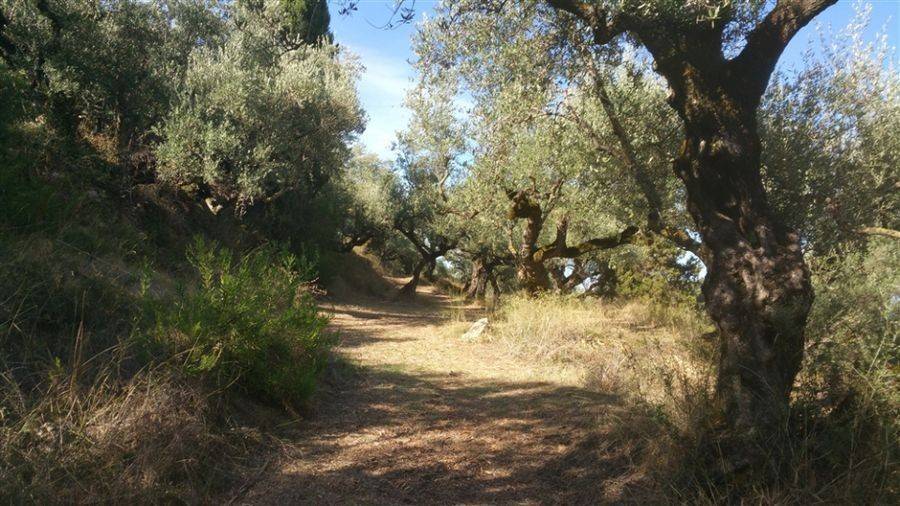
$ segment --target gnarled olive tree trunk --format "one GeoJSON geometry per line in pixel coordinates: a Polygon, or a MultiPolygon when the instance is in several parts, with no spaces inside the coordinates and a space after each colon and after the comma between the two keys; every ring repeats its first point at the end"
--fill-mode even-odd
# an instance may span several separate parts
{"type": "Polygon", "coordinates": [[[430,237],[420,236],[413,227],[406,224],[397,223],[394,228],[407,238],[414,246],[420,255],[420,259],[415,266],[412,277],[400,290],[398,296],[403,297],[410,297],[415,295],[419,283],[423,275],[430,279],[436,267],[437,259],[456,247],[457,241],[435,234],[430,237]]]}
{"type": "Polygon", "coordinates": [[[496,271],[498,267],[512,263],[512,257],[508,255],[498,255],[494,253],[488,253],[481,252],[473,254],[472,262],[472,273],[465,290],[466,298],[470,300],[485,301],[487,290],[489,284],[493,289],[495,298],[499,297],[499,287],[497,286],[496,271]]]}
{"type": "MultiPolygon", "coordinates": [[[[567,245],[568,229],[568,221],[565,217],[558,223],[555,238],[551,243],[541,246],[538,243],[545,220],[543,209],[534,198],[537,192],[533,190],[507,191],[511,204],[508,214],[509,219],[521,219],[525,221],[520,245],[516,250],[515,259],[519,284],[527,294],[532,295],[549,290],[551,286],[550,272],[546,264],[548,260],[558,258],[573,259],[594,251],[614,248],[631,241],[638,229],[631,225],[619,233],[607,237],[590,239],[575,245],[567,245]]],[[[562,187],[559,182],[551,192],[551,197],[562,187]]]]}
{"type": "Polygon", "coordinates": [[[399,294],[402,297],[410,297],[414,295],[417,289],[419,283],[423,275],[427,277],[436,267],[436,260],[441,255],[429,254],[419,260],[416,265],[413,272],[412,278],[400,289],[399,294]]]}
{"type": "Polygon", "coordinates": [[[702,289],[708,312],[718,329],[721,352],[717,390],[729,429],[742,441],[731,462],[737,467],[753,461],[761,443],[781,433],[789,407],[789,395],[802,362],[805,326],[813,298],[809,272],[805,263],[798,232],[785,227],[769,208],[760,172],[761,149],[756,114],[771,68],[760,69],[753,62],[727,61],[699,49],[696,57],[686,61],[683,55],[673,55],[672,49],[649,43],[658,68],[670,84],[669,102],[683,120],[686,136],[672,166],[686,187],[687,207],[703,240],[707,273],[702,289]],[[749,73],[754,68],[765,76],[749,73]]]}
{"type": "Polygon", "coordinates": [[[687,189],[688,207],[709,252],[705,261],[707,269],[703,292],[708,312],[718,328],[721,341],[721,353],[718,388],[729,424],[740,433],[750,437],[765,436],[762,432],[777,430],[787,414],[789,394],[801,364],[804,344],[804,329],[813,298],[809,272],[805,264],[798,233],[784,226],[769,210],[760,175],[760,143],[756,129],[755,110],[740,104],[695,97],[690,100],[706,105],[686,113],[686,137],[675,162],[675,170],[687,189]]]}
{"type": "Polygon", "coordinates": [[[548,290],[550,286],[549,273],[544,264],[543,260],[536,257],[540,235],[544,224],[544,217],[542,208],[533,198],[533,192],[526,190],[506,192],[512,204],[508,213],[508,218],[512,220],[520,219],[525,221],[521,243],[515,252],[516,262],[516,274],[520,285],[527,294],[533,294],[548,290]]]}
{"type": "Polygon", "coordinates": [[[484,300],[489,281],[490,273],[489,265],[481,257],[475,257],[472,261],[472,274],[466,292],[466,299],[484,300]]]}
{"type": "Polygon", "coordinates": [[[626,6],[614,12],[598,2],[575,0],[546,0],[550,5],[580,18],[592,29],[596,45],[603,45],[628,32],[651,53],[657,70],[670,86],[669,103],[681,117],[686,135],[673,168],[686,187],[687,205],[703,241],[707,275],[702,286],[708,312],[718,328],[722,347],[717,391],[724,408],[726,425],[737,437],[738,445],[725,450],[732,469],[758,463],[762,444],[779,433],[789,406],[789,395],[802,360],[805,325],[813,297],[809,272],[805,265],[798,233],[785,227],[770,211],[760,175],[760,142],[755,114],[781,53],[799,30],[837,0],[779,0],[748,33],[739,55],[729,59],[724,55],[731,10],[723,9],[721,17],[702,22],[648,15],[639,8],[626,6]]]}

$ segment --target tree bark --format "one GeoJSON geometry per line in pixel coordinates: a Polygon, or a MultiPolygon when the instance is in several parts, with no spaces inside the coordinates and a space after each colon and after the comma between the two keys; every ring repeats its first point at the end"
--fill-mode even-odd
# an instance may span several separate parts
{"type": "Polygon", "coordinates": [[[487,286],[489,282],[490,272],[489,265],[483,260],[477,257],[473,260],[472,275],[466,293],[466,299],[481,301],[485,300],[487,286]]]}
{"type": "Polygon", "coordinates": [[[577,287],[583,283],[591,276],[591,272],[587,270],[583,261],[579,258],[574,258],[571,265],[564,264],[556,266],[550,269],[550,273],[553,281],[555,291],[559,293],[570,293],[577,287]],[[571,267],[571,273],[567,276],[564,272],[571,267]]]}
{"type": "Polygon", "coordinates": [[[598,265],[592,284],[586,289],[586,293],[590,293],[602,297],[612,297],[617,296],[619,280],[615,270],[610,264],[609,259],[598,264],[598,265]]]}
{"type": "Polygon", "coordinates": [[[762,182],[760,167],[761,147],[755,115],[769,76],[750,75],[720,55],[716,34],[704,33],[676,36],[685,46],[696,45],[692,54],[673,52],[671,40],[648,40],[647,47],[654,56],[658,71],[666,78],[672,91],[668,100],[685,124],[685,138],[672,166],[686,187],[687,207],[703,240],[707,272],[702,288],[707,310],[720,335],[720,357],[716,395],[722,405],[726,431],[734,437],[734,449],[728,449],[730,465],[736,469],[753,465],[761,460],[761,450],[774,438],[782,435],[789,408],[789,395],[802,361],[805,325],[813,298],[809,272],[805,263],[798,233],[785,227],[770,210],[762,182]]]}
{"type": "Polygon", "coordinates": [[[428,265],[433,265],[433,261],[428,258],[422,258],[416,265],[412,277],[400,290],[398,296],[407,298],[414,296],[423,273],[428,265]]]}
{"type": "Polygon", "coordinates": [[[515,192],[507,192],[512,204],[508,214],[510,219],[525,219],[525,225],[522,235],[522,240],[516,255],[516,273],[521,286],[526,293],[531,295],[550,289],[549,273],[546,268],[543,261],[536,258],[535,253],[539,250],[537,245],[544,222],[543,212],[540,206],[534,202],[526,190],[515,192]]]}
{"type": "Polygon", "coordinates": [[[457,240],[451,240],[442,236],[433,238],[430,240],[421,238],[416,235],[414,229],[395,224],[394,228],[408,239],[414,246],[419,253],[421,257],[414,270],[412,279],[405,285],[401,289],[398,296],[405,297],[413,296],[420,280],[423,274],[427,278],[431,279],[436,266],[437,259],[444,255],[449,251],[456,247],[457,240]]]}
{"type": "Polygon", "coordinates": [[[759,463],[766,450],[777,449],[770,441],[780,435],[789,410],[789,395],[802,361],[805,325],[813,297],[809,271],[805,264],[798,233],[785,227],[769,210],[760,174],[760,142],[755,114],[777,61],[795,33],[837,0],[780,0],[747,35],[745,46],[735,58],[725,59],[722,45],[727,19],[685,25],[666,19],[652,19],[635,9],[610,10],[596,3],[577,0],[547,0],[550,5],[580,18],[592,29],[595,43],[599,46],[628,31],[652,54],[657,70],[670,85],[669,102],[685,124],[685,138],[673,166],[686,188],[688,209],[704,242],[707,274],[702,287],[707,309],[718,329],[721,351],[717,395],[722,404],[726,428],[736,437],[734,446],[723,449],[733,471],[759,463]]]}
{"type": "Polygon", "coordinates": [[[492,290],[492,302],[494,307],[496,307],[498,303],[500,298],[501,290],[495,273],[491,272],[489,276],[489,280],[492,290]]]}
{"type": "Polygon", "coordinates": [[[746,93],[746,82],[723,70],[724,58],[717,62],[709,54],[704,61],[708,68],[670,56],[670,49],[649,44],[660,72],[666,77],[672,90],[669,101],[685,123],[685,138],[672,166],[686,187],[687,207],[703,240],[707,272],[702,288],[708,312],[720,335],[720,357],[716,395],[722,405],[726,432],[734,439],[733,449],[726,449],[733,469],[749,467],[760,461],[762,449],[774,438],[782,435],[789,407],[789,395],[802,361],[805,325],[813,298],[809,272],[805,264],[798,233],[785,227],[769,209],[760,173],[761,145],[755,116],[760,96],[746,93]]]}
{"type": "MultiPolygon", "coordinates": [[[[516,252],[517,277],[523,290],[530,296],[551,289],[550,272],[546,265],[547,260],[555,258],[575,258],[594,251],[614,248],[629,242],[638,231],[637,227],[629,226],[620,233],[606,237],[589,239],[576,245],[567,245],[568,219],[564,218],[558,223],[556,236],[552,243],[539,247],[537,245],[545,220],[542,207],[531,198],[535,192],[531,190],[507,191],[512,204],[508,214],[509,219],[525,219],[525,225],[522,235],[522,241],[516,252]]],[[[551,193],[558,192],[561,185],[559,182],[551,193]]]]}
{"type": "Polygon", "coordinates": [[[688,100],[705,102],[717,114],[702,115],[686,114],[687,136],[675,161],[675,170],[687,189],[688,208],[710,253],[706,259],[707,274],[702,287],[708,312],[716,324],[721,340],[721,355],[718,380],[718,395],[723,404],[728,425],[743,437],[753,439],[765,438],[780,428],[788,411],[789,394],[801,364],[804,341],[804,329],[813,297],[809,272],[804,261],[798,233],[783,226],[769,210],[760,175],[760,144],[756,128],[755,109],[746,108],[728,118],[722,111],[732,110],[733,104],[692,95],[688,100]]]}

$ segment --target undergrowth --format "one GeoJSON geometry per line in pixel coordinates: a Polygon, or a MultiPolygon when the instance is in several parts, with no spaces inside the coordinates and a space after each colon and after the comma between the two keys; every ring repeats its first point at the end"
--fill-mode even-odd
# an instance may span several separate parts
{"type": "MultiPolygon", "coordinates": [[[[30,145],[4,151],[0,168],[0,503],[205,503],[228,494],[249,476],[269,442],[234,404],[247,401],[297,409],[311,394],[329,342],[308,284],[315,276],[315,260],[267,245],[246,253],[200,240],[186,252],[154,243],[144,224],[108,192],[83,182],[76,171],[58,174],[36,165],[30,145]]],[[[97,159],[81,159],[94,170],[105,170],[97,159]]]]}
{"type": "Polygon", "coordinates": [[[198,239],[188,252],[189,262],[196,272],[198,283],[184,288],[174,302],[164,299],[155,303],[154,314],[156,321],[151,341],[168,349],[167,353],[181,356],[185,372],[200,375],[220,391],[235,387],[256,398],[297,407],[312,394],[316,377],[322,369],[329,340],[323,330],[328,320],[321,316],[308,288],[315,275],[315,267],[301,257],[267,246],[236,259],[231,252],[198,239]]]}
{"type": "Polygon", "coordinates": [[[743,478],[729,475],[716,455],[715,429],[718,413],[715,395],[716,343],[712,327],[697,309],[683,305],[659,306],[645,300],[613,302],[567,296],[507,297],[493,318],[485,338],[528,360],[579,366],[585,387],[618,396],[627,407],[624,415],[598,420],[598,428],[607,440],[627,441],[634,473],[642,476],[640,496],[664,502],[719,504],[741,500],[754,504],[808,504],[812,503],[885,504],[896,501],[898,424],[897,367],[898,362],[897,249],[886,243],[865,255],[850,256],[828,263],[829,269],[816,266],[817,298],[810,318],[806,358],[794,395],[791,423],[779,437],[785,443],[790,463],[777,481],[741,482],[743,478]]]}

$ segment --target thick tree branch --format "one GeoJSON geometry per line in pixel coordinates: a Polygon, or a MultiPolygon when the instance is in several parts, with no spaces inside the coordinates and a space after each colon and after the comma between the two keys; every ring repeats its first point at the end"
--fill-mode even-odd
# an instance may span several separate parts
{"type": "Polygon", "coordinates": [[[512,220],[515,219],[540,219],[542,215],[541,207],[530,198],[528,190],[506,190],[506,193],[512,204],[508,212],[508,218],[512,220]]]}
{"type": "Polygon", "coordinates": [[[579,257],[572,260],[570,275],[566,276],[564,271],[568,268],[566,264],[562,264],[552,268],[549,271],[554,280],[557,290],[564,292],[570,292],[594,274],[585,268],[585,264],[579,257]]]}
{"type": "Polygon", "coordinates": [[[798,31],[808,24],[812,19],[838,0],[779,0],[776,5],[768,14],[747,36],[747,44],[740,54],[729,62],[730,69],[739,79],[745,92],[758,102],[765,90],[777,62],[785,48],[798,31]]]}
{"type": "Polygon", "coordinates": [[[573,246],[567,246],[563,243],[560,243],[559,238],[552,243],[537,250],[534,255],[535,260],[540,262],[552,258],[576,258],[580,256],[591,252],[600,250],[611,249],[630,242],[637,233],[639,229],[633,226],[629,226],[620,233],[602,238],[594,238],[573,246]]]}
{"type": "Polygon", "coordinates": [[[414,229],[405,227],[400,222],[393,227],[412,243],[421,256],[425,259],[432,260],[442,256],[456,247],[458,240],[452,239],[442,236],[437,236],[433,241],[420,238],[415,234],[414,229]]]}
{"type": "Polygon", "coordinates": [[[598,71],[592,65],[592,69],[595,92],[606,115],[614,135],[620,144],[623,157],[636,182],[652,211],[658,214],[662,212],[662,200],[653,182],[647,173],[642,163],[638,160],[635,149],[630,138],[619,120],[618,114],[598,71]]]}
{"type": "Polygon", "coordinates": [[[53,34],[54,41],[58,39],[62,30],[63,22],[62,18],[53,11],[46,0],[37,0],[35,6],[40,13],[50,21],[51,27],[53,34]]]}
{"type": "Polygon", "coordinates": [[[601,45],[609,43],[612,39],[628,30],[627,24],[621,15],[611,16],[608,11],[599,7],[596,2],[588,2],[576,0],[547,0],[548,4],[556,9],[570,13],[583,21],[592,29],[595,43],[601,45]]]}
{"type": "Polygon", "coordinates": [[[599,73],[595,66],[591,65],[592,78],[594,82],[595,92],[609,122],[614,135],[620,143],[622,156],[650,208],[648,219],[648,229],[662,236],[681,248],[700,256],[702,244],[694,239],[684,231],[665,224],[662,220],[661,214],[663,209],[662,199],[645,167],[637,158],[635,149],[625,129],[619,120],[618,114],[599,73]]]}
{"type": "Polygon", "coordinates": [[[568,12],[573,15],[587,21],[593,18],[596,12],[591,7],[590,3],[576,0],[548,0],[548,3],[555,8],[561,10],[568,12]]]}
{"type": "Polygon", "coordinates": [[[893,239],[900,239],[900,231],[895,230],[887,228],[879,227],[863,227],[859,229],[856,232],[862,235],[875,235],[892,238],[893,239]]]}
{"type": "Polygon", "coordinates": [[[690,252],[703,260],[705,253],[702,242],[694,239],[685,231],[671,226],[662,226],[656,231],[662,236],[667,239],[680,248],[690,252]]]}

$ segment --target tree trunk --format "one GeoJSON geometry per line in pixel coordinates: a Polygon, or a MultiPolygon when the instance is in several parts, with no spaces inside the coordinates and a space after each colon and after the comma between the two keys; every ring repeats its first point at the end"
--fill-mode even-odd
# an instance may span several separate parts
{"type": "Polygon", "coordinates": [[[518,259],[517,270],[517,277],[522,288],[528,295],[535,295],[541,292],[549,291],[550,287],[549,273],[542,261],[536,261],[532,255],[527,255],[518,259]]]}
{"type": "Polygon", "coordinates": [[[530,296],[550,289],[549,273],[544,264],[544,260],[535,257],[538,250],[537,244],[544,224],[543,212],[540,206],[532,200],[531,195],[527,191],[507,192],[513,204],[508,214],[509,219],[525,219],[525,224],[522,234],[522,240],[516,256],[517,277],[523,290],[530,296]]]}
{"type": "MultiPolygon", "coordinates": [[[[567,245],[568,217],[563,217],[557,224],[556,237],[551,243],[541,247],[537,244],[546,218],[541,207],[532,197],[539,194],[533,188],[531,190],[507,191],[507,195],[512,204],[508,213],[508,219],[525,219],[525,224],[522,234],[522,241],[516,252],[517,277],[523,290],[530,296],[549,290],[551,286],[550,273],[544,262],[554,258],[575,258],[593,251],[614,248],[631,241],[639,229],[631,225],[621,232],[607,237],[589,239],[573,246],[567,245]]],[[[557,196],[564,181],[560,178],[550,193],[551,198],[557,196]]]]}
{"type": "Polygon", "coordinates": [[[476,257],[473,261],[472,275],[466,293],[466,299],[482,301],[485,299],[487,284],[488,286],[490,272],[485,262],[476,257]]]}
{"type": "Polygon", "coordinates": [[[618,290],[618,277],[615,270],[610,266],[609,259],[599,263],[592,284],[586,291],[597,295],[601,297],[616,297],[618,290]]]}
{"type": "Polygon", "coordinates": [[[434,272],[436,268],[436,263],[437,257],[429,257],[426,264],[424,271],[423,269],[422,277],[429,282],[433,283],[435,281],[434,272]]]}
{"type": "Polygon", "coordinates": [[[492,290],[492,302],[493,308],[497,306],[499,302],[501,292],[497,278],[495,274],[492,271],[489,276],[489,280],[492,290]]]}
{"type": "Polygon", "coordinates": [[[565,276],[566,264],[553,266],[547,271],[550,273],[554,291],[558,293],[564,293],[568,278],[565,276]]]}
{"type": "Polygon", "coordinates": [[[430,263],[428,258],[422,258],[416,265],[411,280],[404,285],[400,290],[398,296],[408,298],[414,296],[423,272],[430,263]]]}
{"type": "Polygon", "coordinates": [[[726,58],[723,43],[727,22],[681,25],[663,17],[652,19],[629,7],[614,13],[600,3],[571,0],[547,0],[554,8],[563,10],[585,21],[593,31],[595,45],[604,46],[623,33],[630,33],[652,54],[656,70],[665,77],[670,87],[669,101],[685,125],[685,139],[673,167],[686,186],[687,206],[703,239],[702,257],[708,271],[702,287],[707,309],[717,326],[722,343],[717,393],[724,407],[726,425],[737,437],[734,448],[722,448],[733,470],[761,462],[762,450],[777,449],[769,440],[778,435],[789,406],[789,395],[802,360],[805,325],[813,298],[809,272],[804,261],[798,232],[785,228],[769,210],[760,174],[760,144],[756,119],[756,111],[781,54],[798,31],[838,0],[779,0],[746,34],[744,47],[733,58],[726,58]]]}
{"type": "Polygon", "coordinates": [[[685,121],[686,137],[673,167],[686,186],[689,210],[708,249],[707,274],[702,287],[707,310],[719,330],[721,350],[717,394],[722,404],[728,429],[738,438],[736,454],[732,454],[731,464],[737,468],[754,462],[753,452],[761,448],[758,444],[777,436],[787,417],[790,391],[801,364],[804,342],[804,328],[813,298],[809,272],[804,261],[798,234],[784,227],[769,210],[760,174],[760,147],[754,107],[735,99],[705,96],[695,93],[684,102],[691,105],[677,108],[685,121]]]}

